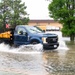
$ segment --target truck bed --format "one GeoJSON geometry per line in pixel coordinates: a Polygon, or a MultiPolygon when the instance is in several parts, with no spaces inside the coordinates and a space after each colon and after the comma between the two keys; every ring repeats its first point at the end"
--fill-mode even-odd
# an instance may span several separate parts
{"type": "Polygon", "coordinates": [[[13,37],[14,33],[14,29],[11,29],[5,32],[0,33],[0,43],[4,42],[5,43],[9,44],[13,44],[14,36],[13,37]]]}
{"type": "Polygon", "coordinates": [[[11,39],[9,38],[13,35],[9,32],[11,31],[7,31],[7,32],[0,33],[0,39],[11,39]]]}

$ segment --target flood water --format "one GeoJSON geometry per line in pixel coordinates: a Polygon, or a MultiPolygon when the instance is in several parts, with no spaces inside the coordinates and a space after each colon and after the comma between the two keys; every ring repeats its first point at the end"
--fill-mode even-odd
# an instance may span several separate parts
{"type": "Polygon", "coordinates": [[[61,42],[60,43],[60,47],[58,49],[54,50],[41,50],[41,45],[37,45],[36,47],[37,48],[33,50],[31,47],[31,49],[27,47],[27,49],[23,47],[17,48],[12,48],[9,46],[2,43],[1,45],[0,43],[0,75],[75,75],[75,44],[70,43],[69,39],[67,38],[63,38],[65,39],[61,42]],[[37,49],[39,48],[39,50],[35,50],[37,49]]]}

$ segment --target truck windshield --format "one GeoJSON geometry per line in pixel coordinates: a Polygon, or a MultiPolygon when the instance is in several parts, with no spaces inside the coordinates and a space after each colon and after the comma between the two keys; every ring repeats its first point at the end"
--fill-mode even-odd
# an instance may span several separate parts
{"type": "Polygon", "coordinates": [[[34,33],[39,33],[43,32],[41,29],[35,26],[26,26],[26,28],[29,32],[34,33]]]}

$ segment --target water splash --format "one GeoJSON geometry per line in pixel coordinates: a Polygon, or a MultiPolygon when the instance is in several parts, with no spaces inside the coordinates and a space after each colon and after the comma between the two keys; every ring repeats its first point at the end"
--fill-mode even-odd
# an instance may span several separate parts
{"type": "Polygon", "coordinates": [[[59,45],[58,49],[66,50],[70,50],[69,49],[66,44],[62,36],[61,39],[59,35],[59,45]]]}
{"type": "Polygon", "coordinates": [[[40,53],[43,49],[43,48],[42,44],[32,45],[24,45],[20,46],[17,48],[15,48],[3,43],[1,43],[0,46],[0,52],[5,52],[12,53],[25,54],[33,54],[40,53]]]}

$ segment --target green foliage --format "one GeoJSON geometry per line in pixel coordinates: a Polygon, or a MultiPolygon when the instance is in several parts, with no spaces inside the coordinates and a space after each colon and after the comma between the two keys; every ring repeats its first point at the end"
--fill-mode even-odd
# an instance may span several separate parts
{"type": "Polygon", "coordinates": [[[63,26],[62,32],[66,35],[70,36],[71,38],[71,35],[75,35],[75,0],[53,0],[49,5],[48,7],[49,11],[50,17],[54,18],[54,20],[57,20],[64,25],[63,26]]]}
{"type": "Polygon", "coordinates": [[[29,19],[30,18],[26,15],[28,15],[26,11],[25,10],[26,8],[25,3],[21,2],[21,0],[2,0],[0,3],[0,28],[1,26],[4,27],[3,29],[5,30],[5,27],[6,23],[11,24],[9,25],[14,26],[24,24],[24,25],[28,23],[29,19]],[[27,16],[27,17],[26,18],[26,16],[27,16]]]}
{"type": "Polygon", "coordinates": [[[7,13],[9,13],[9,9],[8,9],[10,2],[9,4],[9,0],[8,1],[6,0],[2,0],[2,2],[0,4],[0,25],[1,29],[5,30],[6,18],[7,18],[9,14],[7,16],[7,13]]]}

